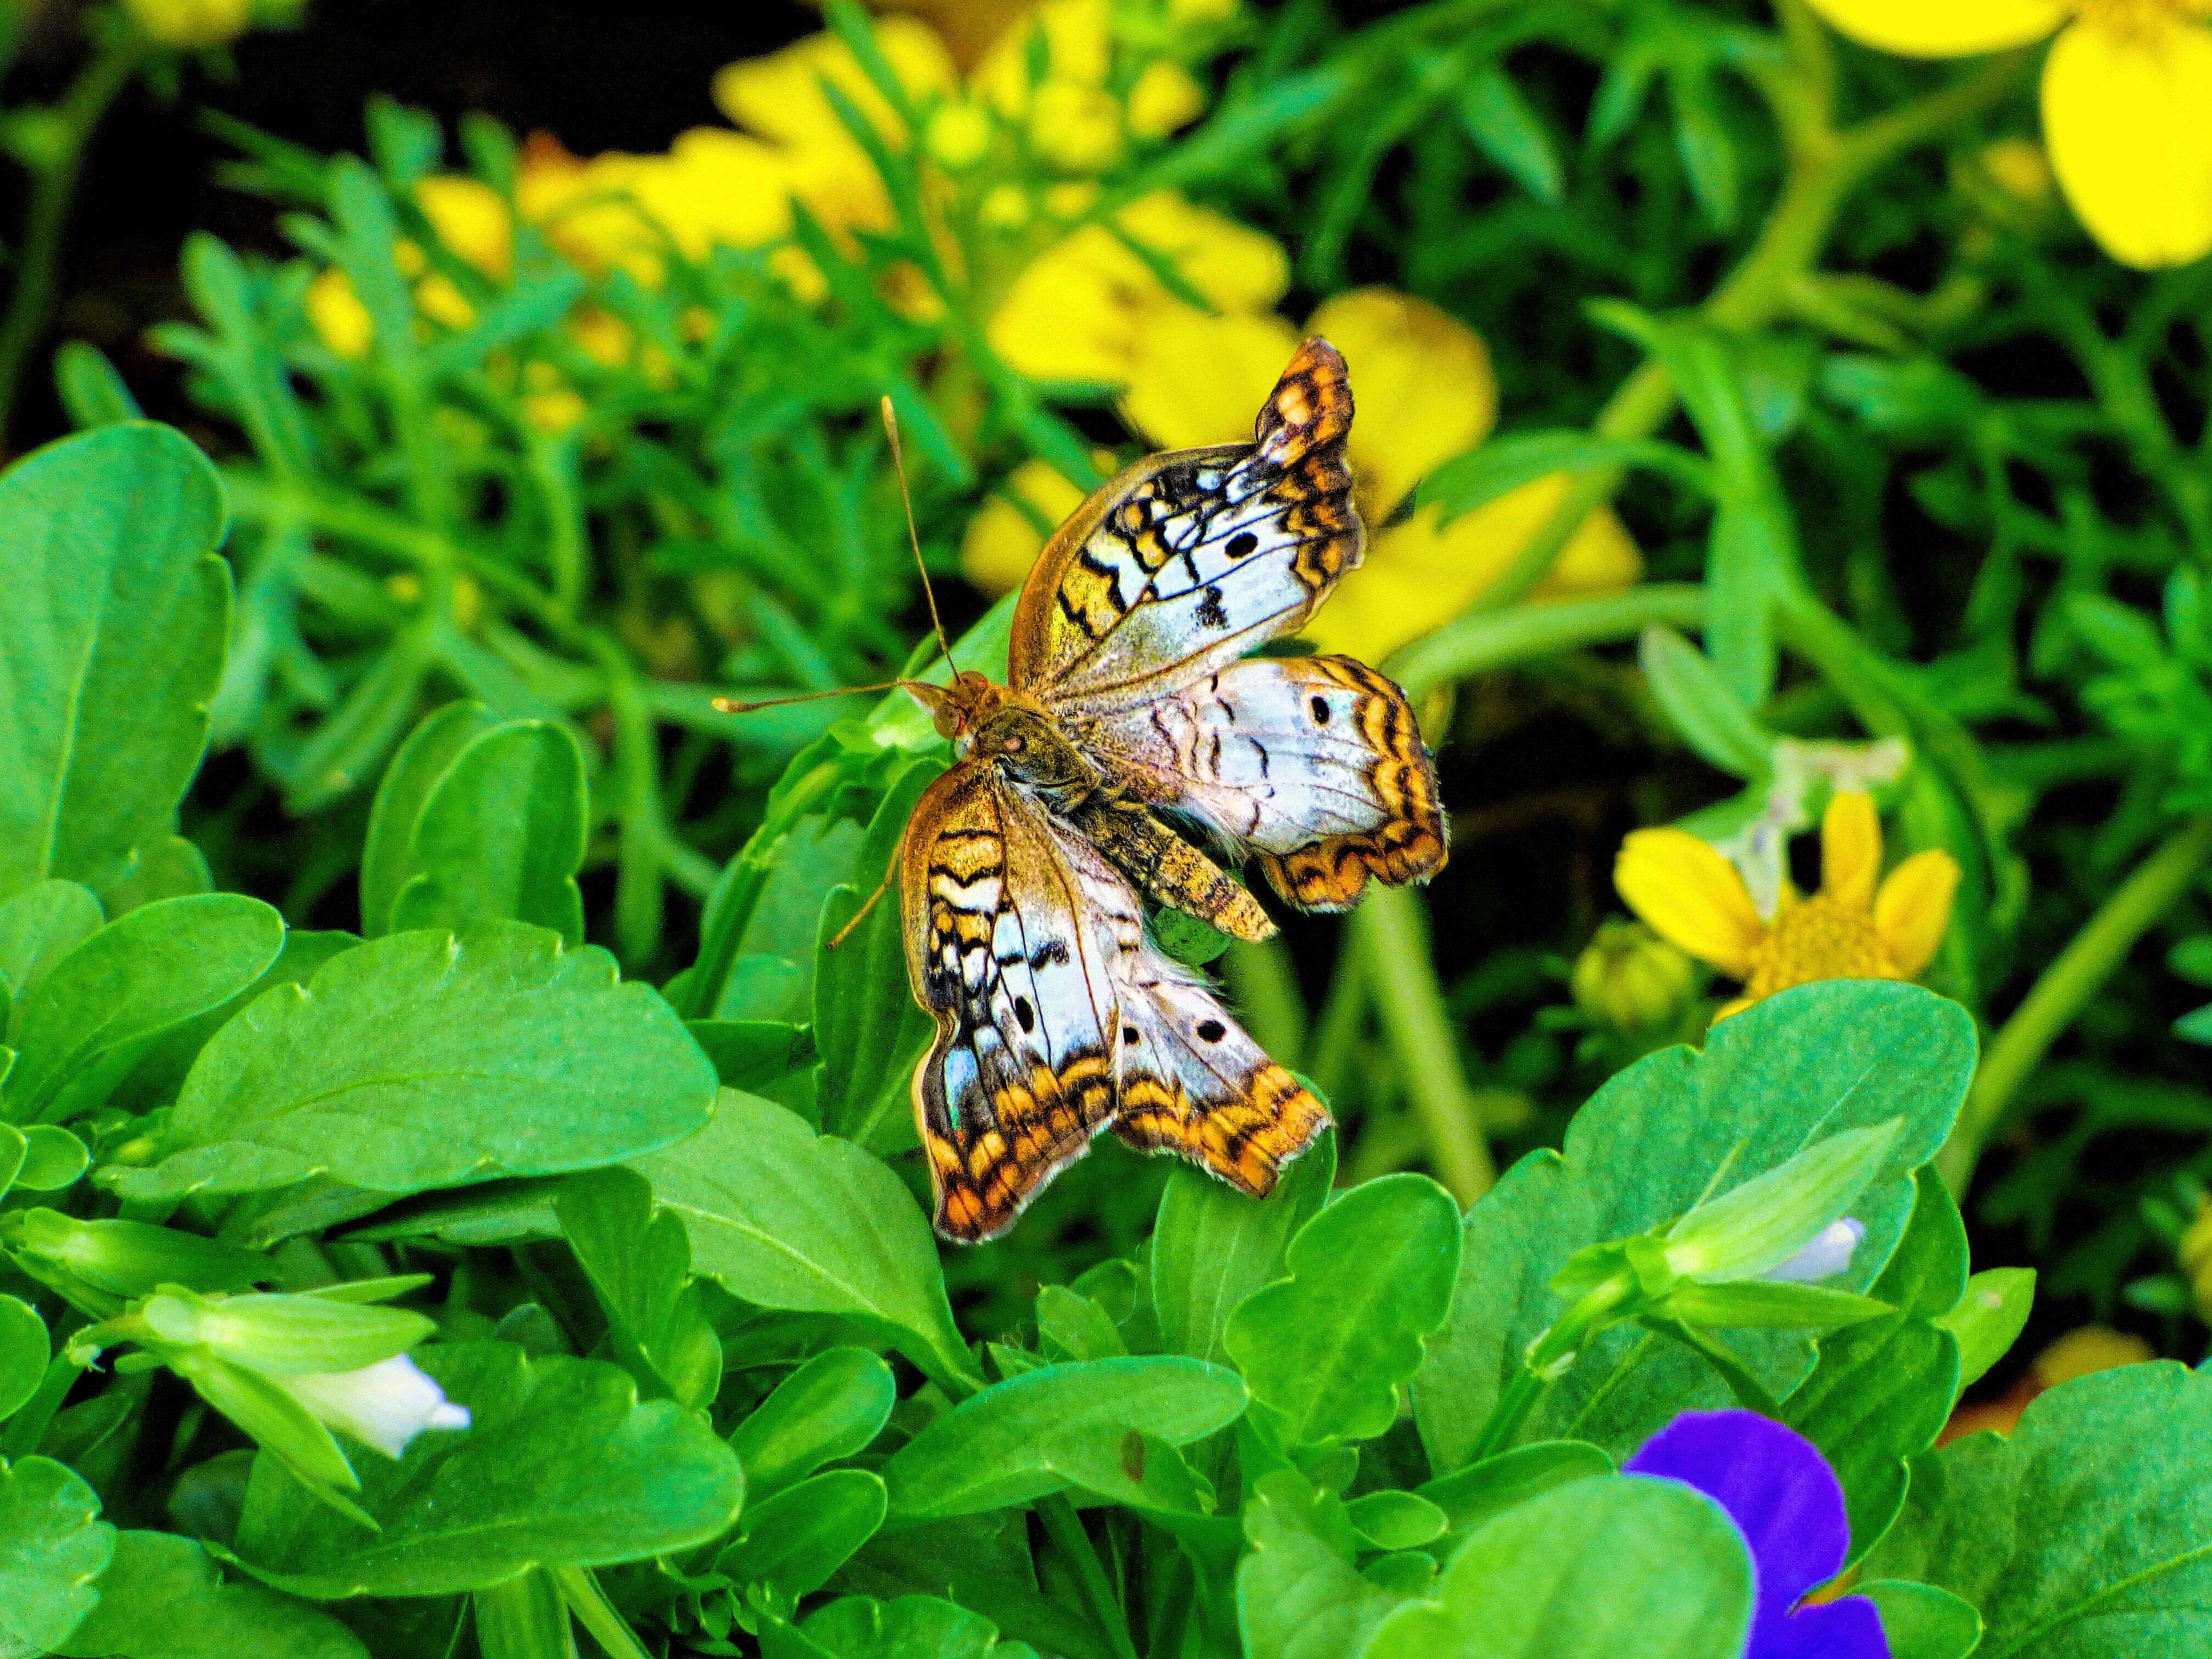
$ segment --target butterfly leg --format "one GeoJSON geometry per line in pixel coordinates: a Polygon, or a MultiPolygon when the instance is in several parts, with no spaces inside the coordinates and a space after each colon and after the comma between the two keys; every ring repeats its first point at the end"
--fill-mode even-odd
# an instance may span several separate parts
{"type": "Polygon", "coordinates": [[[838,948],[869,914],[888,890],[900,868],[901,848],[896,848],[882,878],[858,910],[842,926],[828,942],[826,948],[833,951],[838,948]]]}

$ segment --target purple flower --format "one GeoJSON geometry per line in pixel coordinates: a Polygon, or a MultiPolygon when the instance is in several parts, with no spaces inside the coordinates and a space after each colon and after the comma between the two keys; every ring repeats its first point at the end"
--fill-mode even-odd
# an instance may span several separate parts
{"type": "Polygon", "coordinates": [[[1678,1481],[1712,1498],[1729,1516],[1746,1540],[1754,1568],[1754,1609],[1745,1659],[1890,1659],[1890,1649],[1874,1603],[1862,1595],[1800,1607],[1804,1595],[1836,1577],[1848,1553],[1849,1530],[1841,1486],[1816,1447],[1795,1431],[1751,1411],[1685,1413],[1645,1443],[1623,1467],[1626,1473],[1678,1481]]]}

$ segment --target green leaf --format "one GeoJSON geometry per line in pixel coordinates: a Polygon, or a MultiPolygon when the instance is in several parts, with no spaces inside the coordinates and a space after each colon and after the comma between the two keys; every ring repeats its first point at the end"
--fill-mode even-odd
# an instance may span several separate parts
{"type": "Polygon", "coordinates": [[[1672,629],[1656,627],[1644,630],[1639,647],[1639,663],[1646,682],[1674,728],[1693,751],[1715,767],[1750,781],[1770,774],[1776,737],[1758,720],[1701,651],[1672,629]]]}
{"type": "Polygon", "coordinates": [[[1850,1560],[1859,1560],[1879,1540],[1902,1507],[1907,1484],[1907,1461],[1933,1446],[1962,1388],[1959,1345],[1931,1321],[1957,1302],[1964,1288],[1968,1246],[1962,1221],[1948,1192],[1930,1166],[1917,1172],[1912,1215],[1895,1255],[1874,1287],[1874,1295],[1897,1310],[1820,1340],[1816,1369],[1784,1405],[1782,1419],[1819,1447],[1844,1486],[1851,1540],[1850,1560]]]}
{"type": "Polygon", "coordinates": [[[544,1569],[534,1569],[505,1583],[476,1590],[471,1596],[472,1624],[481,1659],[576,1659],[577,1650],[570,1613],[558,1579],[544,1569]]]}
{"type": "Polygon", "coordinates": [[[285,806],[293,815],[302,817],[322,811],[351,793],[371,774],[398,740],[416,706],[434,661],[433,639],[420,629],[411,629],[394,636],[383,653],[368,667],[293,757],[285,775],[285,806]]]}
{"type": "Polygon", "coordinates": [[[792,1372],[738,1425],[729,1439],[745,1470],[749,1492],[758,1502],[805,1478],[825,1463],[852,1456],[868,1447],[888,1421],[896,1401],[896,1382],[889,1367],[875,1355],[858,1347],[837,1347],[820,1352],[792,1372]]]}
{"type": "Polygon", "coordinates": [[[1268,1199],[1255,1201],[1197,1169],[1179,1164],[1170,1171],[1162,1195],[1151,1251],[1151,1285],[1162,1342],[1167,1350],[1218,1363],[1229,1358],[1224,1338],[1232,1312],[1249,1294],[1285,1275],[1284,1260],[1291,1238],[1322,1208],[1334,1183],[1337,1139],[1332,1129],[1290,1166],[1268,1199]]]}
{"type": "Polygon", "coordinates": [[[1965,1659],[1977,1649],[1983,1633],[1983,1620],[1973,1607],[1949,1593],[1929,1586],[1898,1580],[1884,1580],[1859,1585],[1857,1593],[1868,1596],[1877,1607],[1892,1659],[1965,1659]]]}
{"type": "Polygon", "coordinates": [[[142,907],[107,924],[52,965],[21,1010],[17,1065],[7,1081],[7,1099],[18,1120],[68,1115],[96,1106],[127,1071],[167,1032],[228,1001],[253,983],[276,961],[286,934],[282,915],[264,902],[239,895],[214,894],[165,900],[142,907]]]}
{"type": "Polygon", "coordinates": [[[1253,1293],[1237,1308],[1229,1322],[1225,1344],[1258,1400],[1283,1414],[1287,1435],[1297,1444],[1378,1437],[1396,1417],[1398,1394],[1423,1363],[1424,1340],[1444,1323],[1460,1261],[1461,1218],[1449,1194],[1425,1176],[1387,1176],[1355,1188],[1321,1210],[1291,1241],[1285,1259],[1291,1277],[1253,1293]]]}
{"type": "Polygon", "coordinates": [[[70,1468],[45,1457],[29,1456],[0,1465],[0,1659],[34,1659],[63,1644],[92,1609],[99,1598],[93,1582],[106,1570],[115,1550],[116,1528],[99,1517],[101,1504],[91,1487],[70,1468]]]}
{"type": "Polygon", "coordinates": [[[149,1168],[106,1170],[101,1178],[133,1200],[261,1190],[321,1176],[375,1191],[404,1193],[506,1176],[561,1173],[634,1155],[678,1139],[706,1120],[715,1085],[711,1067],[668,1006],[647,986],[619,983],[613,958],[598,949],[564,950],[556,936],[519,923],[479,922],[459,936],[422,931],[368,942],[331,960],[307,986],[278,986],[231,1021],[199,1054],[161,1138],[162,1157],[149,1168]]]}
{"type": "Polygon", "coordinates": [[[212,874],[203,854],[194,844],[179,835],[159,836],[140,844],[116,875],[103,884],[100,896],[110,916],[121,915],[141,906],[166,899],[210,893],[216,890],[212,874]]]}
{"type": "Polygon", "coordinates": [[[721,1375],[721,1349],[690,1277],[690,1245],[681,1218],[671,1212],[654,1213],[650,1187],[634,1170],[600,1170],[565,1182],[554,1203],[556,1216],[607,1316],[614,1356],[629,1370],[647,1397],[672,1397],[687,1407],[702,1410],[713,1399],[721,1375]]]}
{"type": "Polygon", "coordinates": [[[0,1025],[0,1036],[9,1036],[17,1027],[26,1000],[46,972],[57,962],[100,928],[105,919],[100,901],[89,890],[75,882],[52,880],[30,885],[0,902],[0,980],[3,980],[15,1006],[0,1025]]]}
{"type": "Polygon", "coordinates": [[[413,836],[425,802],[454,762],[471,743],[499,725],[480,702],[457,701],[427,715],[402,744],[386,770],[372,804],[360,874],[360,906],[362,933],[373,938],[393,931],[392,910],[401,889],[413,873],[413,836]]]}
{"type": "Polygon", "coordinates": [[[1462,91],[1457,103],[1462,123],[1478,147],[1528,193],[1543,203],[1556,204],[1562,198],[1565,185],[1564,169],[1550,129],[1497,63],[1487,63],[1473,71],[1462,91]]]}
{"type": "Polygon", "coordinates": [[[3,1420],[24,1406],[37,1393],[51,1358],[49,1339],[45,1322],[33,1307],[14,1296],[0,1293],[0,1420],[3,1420]]]}
{"type": "Polygon", "coordinates": [[[1970,1387],[2008,1352],[2024,1328],[2033,1307],[2037,1273],[2029,1268],[1996,1268],[1973,1273],[1956,1305],[1936,1319],[1936,1323],[1951,1334],[1960,1345],[1961,1389],[1970,1387]]]}
{"type": "Polygon", "coordinates": [[[1279,1470],[1259,1480],[1244,1515],[1244,1528],[1251,1549],[1237,1568],[1235,1583],[1238,1626],[1247,1659],[1337,1659],[1360,1652],[1367,1638],[1404,1601],[1362,1576],[1355,1568],[1347,1539],[1334,1538],[1319,1516],[1316,1494],[1298,1474],[1279,1470]]]}
{"type": "Polygon", "coordinates": [[[1868,1576],[1907,1578],[1952,1592],[1978,1609],[1986,1627],[1980,1659],[2138,1659],[2141,1655],[2200,1652],[2212,1638],[2212,1376],[2161,1361],[2091,1374],[2046,1392],[2031,1404],[2009,1438],[1975,1434],[1915,1461],[1905,1510],[1867,1564],[1868,1576]]]}
{"type": "Polygon", "coordinates": [[[1367,1659],[1710,1659],[1741,1652],[1747,1632],[1753,1586],[1751,1565],[1741,1538],[1721,1509],[1700,1494],[1671,1482],[1614,1476],[1580,1480],[1553,1490],[1499,1516],[1477,1532],[1454,1558],[1437,1583],[1437,1605],[1413,1604],[1392,1614],[1364,1651],[1367,1659]]]}
{"type": "Polygon", "coordinates": [[[714,1569],[742,1585],[760,1587],[771,1597],[771,1604],[787,1612],[802,1597],[823,1587],[882,1525],[888,1508],[884,1481],[871,1471],[847,1468],[817,1474],[747,1510],[742,1536],[717,1557],[714,1569]]]}
{"type": "Polygon", "coordinates": [[[66,440],[38,452],[0,477],[0,638],[6,641],[9,670],[0,687],[0,898],[55,876],[100,889],[125,872],[134,848],[173,832],[177,806],[202,757],[226,649],[231,589],[228,566],[214,552],[223,535],[224,506],[213,467],[181,434],[159,425],[129,421],[66,440]]]}
{"type": "MultiPolygon", "coordinates": [[[[1550,1281],[1577,1249],[1654,1230],[1692,1208],[1719,1176],[1724,1188],[1742,1185],[1825,1139],[1895,1117],[1903,1122],[1879,1172],[1850,1209],[1868,1233],[1835,1289],[1867,1290],[1895,1250],[1913,1205],[1912,1171],[1933,1156],[1955,1117],[1975,1061],[1973,1023],[1957,1005],[1911,985],[1834,980],[1783,992],[1715,1026],[1702,1054],[1676,1048],[1649,1057],[1614,1078],[1572,1120],[1562,1152],[1539,1152],[1522,1159],[1468,1212],[1462,1265],[1449,1319],[1414,1381],[1415,1414],[1434,1467],[1442,1473],[1467,1463],[1505,1383],[1518,1372],[1526,1347],[1565,1310],[1550,1281]]],[[[1727,1388],[1705,1361],[1656,1334],[1624,1326],[1601,1334],[1535,1406],[1521,1438],[1583,1438],[1623,1456],[1682,1409],[1732,1403],[1727,1388]]],[[[1769,1395],[1785,1396],[1813,1368],[1812,1343],[1796,1333],[1750,1331],[1731,1342],[1769,1395]]]]}
{"type": "Polygon", "coordinates": [[[1554,429],[1515,434],[1489,440],[1437,466],[1418,486],[1416,499],[1421,506],[1439,505],[1446,521],[1495,501],[1527,484],[1551,475],[1636,466],[1651,468],[1699,490],[1710,489],[1709,466],[1703,459],[1675,446],[1656,441],[1599,437],[1577,429],[1554,429]]]}
{"type": "Polygon", "coordinates": [[[449,763],[424,800],[410,840],[407,878],[393,900],[392,927],[461,927],[480,919],[503,917],[547,927],[573,947],[583,941],[583,902],[574,878],[583,862],[589,811],[582,756],[574,738],[562,726],[532,720],[507,724],[475,738],[449,763]]]}
{"type": "Polygon", "coordinates": [[[929,1226],[903,1185],[888,1168],[858,1146],[816,1132],[793,1112],[726,1090],[708,1127],[679,1145],[636,1161],[659,1203],[684,1216],[696,1268],[746,1301],[769,1308],[858,1316],[884,1329],[899,1350],[939,1381],[975,1377],[974,1364],[955,1325],[929,1226]]]}
{"type": "Polygon", "coordinates": [[[904,1596],[885,1602],[863,1597],[843,1597],[815,1613],[800,1626],[805,1637],[817,1650],[838,1659],[1037,1659],[1027,1644],[1000,1639],[994,1626],[981,1615],[948,1601],[924,1596],[904,1596]]]}
{"type": "Polygon", "coordinates": [[[720,1536],[737,1516],[744,1486],[736,1459],[700,1419],[667,1401],[640,1403],[627,1374],[605,1363],[557,1358],[532,1361],[508,1344],[489,1342],[421,1349],[416,1358],[473,1418],[467,1431],[421,1433],[399,1462],[363,1457],[358,1502],[379,1528],[371,1532],[323,1504],[273,1458],[256,1460],[234,1550],[268,1583],[313,1599],[447,1594],[495,1585],[532,1566],[601,1566],[698,1546],[720,1536]]]}
{"type": "Polygon", "coordinates": [[[894,775],[860,843],[854,866],[859,885],[834,888],[823,903],[817,933],[812,999],[814,1044],[821,1057],[815,1094],[823,1129],[872,1150],[889,1152],[913,1143],[910,1077],[936,1033],[934,1022],[920,1008],[908,988],[900,894],[878,885],[887,879],[915,802],[941,769],[933,762],[917,762],[894,775]],[[844,933],[864,906],[872,904],[864,919],[844,933]]]}
{"type": "Polygon", "coordinates": [[[89,1164],[89,1152],[84,1143],[69,1130],[52,1125],[34,1125],[21,1131],[25,1143],[23,1161],[14,1178],[18,1189],[46,1194],[67,1189],[83,1176],[89,1164]]]}
{"type": "Polygon", "coordinates": [[[368,1659],[368,1650],[356,1636],[329,1614],[240,1577],[224,1580],[210,1553],[198,1541],[163,1532],[126,1530],[117,1533],[113,1558],[98,1582],[99,1603],[56,1651],[72,1659],[368,1659]]]}
{"type": "Polygon", "coordinates": [[[1134,1430],[1179,1446],[1215,1432],[1239,1418],[1249,1398],[1243,1381],[1225,1368],[1178,1356],[1112,1358],[1046,1367],[992,1385],[925,1426],[882,1467],[894,1517],[904,1522],[938,1518],[1028,1503],[1069,1484],[1071,1462],[1090,1459],[1102,1444],[1118,1453],[1122,1438],[1134,1430]]]}
{"type": "Polygon", "coordinates": [[[142,418],[142,410],[112,361],[99,349],[83,341],[68,340],[58,346],[54,352],[54,374],[58,393],[72,424],[82,430],[142,418]]]}
{"type": "Polygon", "coordinates": [[[1614,1473],[1614,1462],[1597,1447],[1575,1441],[1548,1441],[1521,1445],[1434,1480],[1419,1488],[1419,1494],[1446,1513],[1449,1534],[1464,1536],[1501,1514],[1559,1486],[1614,1473]]]}

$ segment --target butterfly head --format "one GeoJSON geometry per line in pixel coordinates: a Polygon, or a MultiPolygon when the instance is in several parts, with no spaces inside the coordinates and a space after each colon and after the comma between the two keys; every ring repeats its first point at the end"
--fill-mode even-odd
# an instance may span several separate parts
{"type": "Polygon", "coordinates": [[[950,684],[942,687],[921,682],[906,681],[900,683],[931,714],[938,734],[965,745],[981,723],[999,706],[1003,698],[1003,690],[978,672],[963,669],[955,674],[950,684]]]}

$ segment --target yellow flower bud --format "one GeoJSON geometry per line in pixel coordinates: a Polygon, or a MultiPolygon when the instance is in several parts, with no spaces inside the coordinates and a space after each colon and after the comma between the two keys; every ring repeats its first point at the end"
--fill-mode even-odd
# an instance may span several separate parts
{"type": "Polygon", "coordinates": [[[1098,86],[1055,78],[1037,87],[1029,113],[1030,140],[1038,153],[1070,172],[1095,173],[1102,170],[1118,156],[1123,142],[1120,110],[1112,96],[1098,86]]]}
{"type": "Polygon", "coordinates": [[[946,167],[958,172],[981,161],[988,150],[991,134],[989,118],[982,107],[972,102],[961,101],[945,104],[929,119],[925,142],[932,156],[946,167]]]}
{"type": "Polygon", "coordinates": [[[310,283],[304,298],[307,321],[327,347],[340,356],[356,359],[367,356],[374,332],[370,315],[345,274],[334,267],[321,270],[310,283]]]}
{"type": "Polygon", "coordinates": [[[979,203],[978,212],[981,222],[990,228],[1004,231],[1018,230],[1029,222],[1034,212],[1034,203],[1028,193],[1017,185],[1003,183],[991,188],[979,203]]]}
{"type": "Polygon", "coordinates": [[[2021,204],[2039,209],[2047,206],[2053,198],[2055,181],[2049,158],[2042,145],[2027,137],[2011,137],[1990,143],[1980,153],[1981,166],[1990,180],[2021,204]]]}
{"type": "Polygon", "coordinates": [[[2212,1323],[2212,1198],[2201,1200],[2197,1216],[2179,1243],[2177,1255],[2181,1270],[2189,1280],[2199,1316],[2212,1323]]]}
{"type": "Polygon", "coordinates": [[[1191,75],[1179,64],[1159,60],[1142,71],[1131,88],[1128,100],[1128,119],[1131,131],[1146,137],[1163,137],[1188,124],[1204,110],[1205,90],[1191,75]]]}
{"type": "Polygon", "coordinates": [[[1186,27],[1217,24],[1229,21],[1236,15],[1239,8],[1239,0],[1167,0],[1167,11],[1171,22],[1186,27]]]}
{"type": "Polygon", "coordinates": [[[1603,925],[1574,965],[1570,986],[1576,1003],[1593,1021],[1628,1035],[1652,1032],[1681,1018],[1694,988],[1695,966],[1685,952],[1636,922],[1610,921],[1603,925]]]}
{"type": "Polygon", "coordinates": [[[205,50],[226,45],[246,31],[252,17],[252,0],[125,0],[125,9],[137,25],[156,41],[186,51],[205,50]]]}

